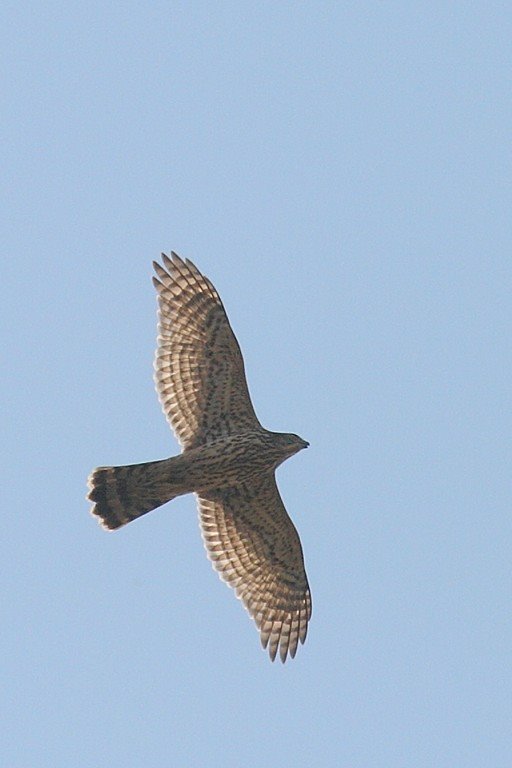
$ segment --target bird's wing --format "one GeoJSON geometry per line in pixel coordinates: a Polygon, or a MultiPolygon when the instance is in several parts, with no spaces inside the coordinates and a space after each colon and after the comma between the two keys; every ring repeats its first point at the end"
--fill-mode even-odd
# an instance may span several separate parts
{"type": "Polygon", "coordinates": [[[263,647],[268,647],[271,660],[275,658],[278,648],[283,663],[288,653],[293,659],[299,642],[304,643],[312,608],[311,596],[305,571],[301,543],[297,532],[284,507],[273,474],[265,474],[259,480],[206,494],[199,498],[200,523],[204,542],[210,559],[222,579],[233,588],[258,627],[263,647]]]}
{"type": "Polygon", "coordinates": [[[191,448],[208,440],[260,426],[251,402],[246,380],[242,355],[219,296],[211,282],[188,260],[184,261],[172,251],[171,258],[162,253],[163,265],[153,262],[157,275],[153,280],[158,293],[159,313],[159,332],[155,363],[155,382],[162,408],[183,448],[191,448]]]}

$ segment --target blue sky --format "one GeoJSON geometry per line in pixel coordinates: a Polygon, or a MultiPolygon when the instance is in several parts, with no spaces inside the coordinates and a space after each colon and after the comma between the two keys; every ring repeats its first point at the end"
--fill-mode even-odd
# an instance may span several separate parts
{"type": "Polygon", "coordinates": [[[510,477],[511,453],[511,65],[512,11],[507,3],[233,3],[36,3],[10,3],[2,22],[2,295],[3,509],[2,763],[10,768],[76,766],[259,768],[264,765],[381,768],[509,767],[511,700],[510,477]],[[312,446],[278,469],[278,485],[302,539],[315,607],[307,643],[287,665],[269,663],[247,614],[211,569],[202,547],[193,496],[182,498],[114,534],[106,534],[88,514],[85,479],[94,466],[161,459],[178,451],[158,406],[151,379],[157,320],[150,261],[171,248],[192,259],[216,283],[242,348],[255,409],[265,427],[301,434],[312,446]]]}

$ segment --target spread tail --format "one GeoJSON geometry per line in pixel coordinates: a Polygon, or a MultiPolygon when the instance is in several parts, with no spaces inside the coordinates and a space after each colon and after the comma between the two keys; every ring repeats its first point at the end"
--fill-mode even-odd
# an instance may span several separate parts
{"type": "Polygon", "coordinates": [[[92,472],[88,479],[89,492],[87,497],[93,504],[90,512],[99,518],[100,524],[107,529],[114,530],[158,507],[175,497],[180,492],[173,485],[169,477],[170,459],[160,461],[117,467],[99,467],[92,472]]]}

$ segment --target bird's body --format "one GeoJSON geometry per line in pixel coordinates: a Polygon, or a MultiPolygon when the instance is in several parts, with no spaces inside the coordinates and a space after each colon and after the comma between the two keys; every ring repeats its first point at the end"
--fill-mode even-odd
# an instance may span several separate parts
{"type": "Polygon", "coordinates": [[[242,355],[216,290],[191,262],[183,262],[174,252],[171,259],[163,255],[167,271],[155,263],[160,307],[159,343],[155,366],[157,387],[164,410],[183,446],[182,454],[160,461],[117,467],[99,467],[89,477],[89,498],[93,503],[92,511],[106,529],[116,529],[179,495],[194,492],[198,495],[202,533],[209,556],[222,578],[234,588],[259,627],[263,644],[274,658],[279,647],[282,660],[295,655],[298,641],[304,642],[311,611],[311,602],[298,535],[281,501],[274,478],[275,467],[308,444],[295,434],[269,432],[261,426],[253,410],[246,383],[242,355]]]}
{"type": "Polygon", "coordinates": [[[278,465],[307,444],[296,436],[260,429],[222,437],[200,446],[186,450],[179,455],[158,461],[132,465],[98,468],[93,474],[94,480],[89,499],[94,502],[104,527],[113,530],[179,496],[194,492],[202,496],[213,490],[221,490],[259,478],[263,474],[272,472],[278,465]]]}

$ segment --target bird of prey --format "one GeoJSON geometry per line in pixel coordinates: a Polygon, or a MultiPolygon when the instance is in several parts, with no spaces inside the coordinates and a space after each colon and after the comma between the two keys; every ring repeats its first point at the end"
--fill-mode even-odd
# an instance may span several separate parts
{"type": "Polygon", "coordinates": [[[182,447],[181,455],[148,463],[94,469],[88,480],[88,498],[93,504],[91,511],[105,529],[116,529],[182,494],[193,492],[197,494],[201,531],[208,555],[221,578],[233,588],[258,627],[262,644],[274,661],[278,650],[283,663],[289,654],[293,659],[299,642],[304,643],[311,614],[311,599],[299,537],[282,501],[275,480],[276,467],[309,444],[294,434],[270,432],[262,427],[253,409],[246,380],[242,355],[220,298],[213,284],[192,263],[171,252],[171,258],[162,253],[163,266],[153,262],[156,275],[153,280],[158,296],[159,313],[158,340],[155,363],[155,382],[162,408],[182,447]]]}

